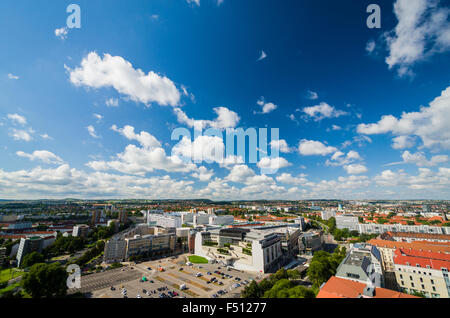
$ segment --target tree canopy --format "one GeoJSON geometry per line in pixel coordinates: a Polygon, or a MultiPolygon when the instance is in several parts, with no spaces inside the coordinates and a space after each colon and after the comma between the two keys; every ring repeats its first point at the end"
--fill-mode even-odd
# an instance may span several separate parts
{"type": "Polygon", "coordinates": [[[42,298],[61,297],[67,294],[67,280],[68,274],[62,266],[58,263],[48,264],[40,263],[32,266],[31,267],[29,272],[25,274],[22,280],[22,286],[26,292],[34,298],[42,298]]]}

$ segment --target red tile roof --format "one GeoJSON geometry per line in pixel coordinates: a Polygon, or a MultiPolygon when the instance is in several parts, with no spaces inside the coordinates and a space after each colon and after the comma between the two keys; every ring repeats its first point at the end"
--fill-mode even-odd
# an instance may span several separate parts
{"type": "MultiPolygon", "coordinates": [[[[362,295],[366,285],[362,283],[349,280],[333,276],[328,281],[321,289],[318,294],[316,298],[357,298],[362,295]]],[[[376,288],[374,298],[419,298],[414,296],[406,294],[383,288],[376,288]]]]}
{"type": "Polygon", "coordinates": [[[418,267],[419,264],[421,268],[427,268],[427,266],[433,269],[440,270],[444,268],[450,269],[450,254],[428,252],[409,249],[397,249],[394,253],[394,264],[411,266],[414,267],[418,267]]]}
{"type": "Polygon", "coordinates": [[[412,249],[420,251],[425,251],[437,253],[445,253],[450,254],[450,242],[437,242],[419,241],[415,241],[410,243],[406,242],[393,241],[377,239],[371,239],[366,243],[379,247],[383,247],[395,249],[412,249]]]}

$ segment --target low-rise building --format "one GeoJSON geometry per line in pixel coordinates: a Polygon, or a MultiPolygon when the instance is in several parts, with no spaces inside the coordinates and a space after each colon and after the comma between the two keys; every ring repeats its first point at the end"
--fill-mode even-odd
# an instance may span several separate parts
{"type": "Polygon", "coordinates": [[[420,251],[409,249],[397,249],[394,254],[394,263],[396,279],[401,290],[410,293],[419,292],[430,298],[450,298],[450,282],[449,278],[450,258],[450,254],[420,251]]]}
{"type": "Polygon", "coordinates": [[[300,234],[298,239],[299,253],[311,255],[315,252],[323,249],[324,240],[323,231],[309,231],[311,232],[302,233],[300,234]]]}
{"type": "Polygon", "coordinates": [[[336,271],[336,276],[341,278],[355,281],[374,287],[383,287],[384,285],[383,275],[381,267],[381,258],[375,246],[370,248],[358,246],[357,247],[350,250],[350,251],[338,267],[336,271]]]}
{"type": "Polygon", "coordinates": [[[348,229],[351,231],[359,231],[359,220],[357,216],[351,215],[337,215],[335,219],[336,219],[336,227],[339,229],[348,229]]]}
{"type": "Polygon", "coordinates": [[[401,232],[389,231],[382,234],[381,237],[383,240],[400,241],[408,242],[421,241],[435,242],[450,243],[450,235],[446,234],[435,234],[423,233],[401,232]]]}

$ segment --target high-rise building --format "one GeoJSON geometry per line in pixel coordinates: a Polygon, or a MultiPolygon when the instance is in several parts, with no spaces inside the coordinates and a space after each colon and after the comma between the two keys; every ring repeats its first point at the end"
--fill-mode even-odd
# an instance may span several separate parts
{"type": "Polygon", "coordinates": [[[128,216],[127,211],[126,211],[122,209],[123,210],[119,211],[119,219],[120,223],[126,224],[125,223],[127,222],[128,218],[128,216]]]}
{"type": "Polygon", "coordinates": [[[95,209],[92,211],[91,224],[93,226],[99,223],[100,223],[101,219],[103,215],[103,211],[99,209],[95,209]]]}
{"type": "Polygon", "coordinates": [[[43,248],[44,242],[44,240],[40,237],[32,237],[28,238],[22,238],[19,246],[16,259],[17,259],[17,266],[20,267],[22,263],[25,256],[35,251],[41,253],[43,248]]]}
{"type": "Polygon", "coordinates": [[[85,225],[77,225],[73,227],[73,229],[72,236],[77,237],[87,238],[89,234],[89,226],[85,225]]]}

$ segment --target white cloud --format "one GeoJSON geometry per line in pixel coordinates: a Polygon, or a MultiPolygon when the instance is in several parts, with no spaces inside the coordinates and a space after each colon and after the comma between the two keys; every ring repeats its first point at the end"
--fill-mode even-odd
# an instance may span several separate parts
{"type": "Polygon", "coordinates": [[[32,140],[32,136],[31,135],[28,131],[24,130],[12,129],[12,131],[8,134],[11,136],[16,140],[21,140],[26,141],[28,142],[32,140]]]}
{"type": "Polygon", "coordinates": [[[30,154],[20,151],[16,152],[16,154],[20,157],[28,158],[29,160],[34,161],[36,160],[41,161],[48,164],[62,164],[63,160],[58,156],[51,152],[44,150],[37,150],[30,154]]]}
{"type": "Polygon", "coordinates": [[[347,172],[347,173],[352,175],[365,173],[366,172],[368,171],[367,167],[361,164],[352,164],[344,166],[344,168],[347,172]]]}
{"type": "Polygon", "coordinates": [[[317,93],[313,91],[309,90],[308,89],[306,98],[310,99],[311,100],[317,100],[319,97],[317,93]]]}
{"type": "Polygon", "coordinates": [[[331,106],[324,102],[323,102],[318,105],[303,108],[303,112],[316,121],[319,121],[326,118],[336,118],[345,115],[349,114],[348,113],[340,110],[336,110],[333,106],[331,106]]]}
{"type": "Polygon", "coordinates": [[[370,42],[369,40],[366,46],[366,51],[370,54],[375,50],[376,46],[376,42],[374,40],[370,40],[370,42]]]}
{"type": "Polygon", "coordinates": [[[107,105],[105,106],[112,107],[118,107],[119,105],[119,100],[115,98],[111,98],[107,99],[105,103],[107,105]]]}
{"type": "Polygon", "coordinates": [[[272,149],[277,149],[282,153],[290,153],[294,150],[290,148],[287,143],[286,140],[282,139],[280,140],[275,140],[271,141],[270,145],[272,149]]]}
{"type": "Polygon", "coordinates": [[[332,128],[330,128],[334,131],[342,130],[342,127],[341,127],[337,125],[332,125],[332,128]]]}
{"type": "Polygon", "coordinates": [[[177,156],[185,160],[192,161],[196,163],[204,161],[208,163],[216,162],[219,163],[223,163],[225,150],[225,146],[223,142],[223,139],[216,136],[200,136],[196,138],[193,142],[185,136],[181,141],[172,148],[172,155],[177,156]]]}
{"type": "Polygon", "coordinates": [[[102,115],[94,113],[93,115],[97,120],[99,123],[104,117],[102,115]]]}
{"type": "Polygon", "coordinates": [[[288,162],[285,158],[279,157],[276,158],[264,157],[257,164],[258,167],[267,174],[272,174],[276,172],[278,170],[292,165],[292,164],[288,162]]]}
{"type": "Polygon", "coordinates": [[[449,11],[445,6],[439,6],[439,1],[421,0],[397,0],[394,5],[394,12],[398,20],[397,26],[390,33],[386,34],[386,39],[389,52],[389,56],[385,59],[390,69],[397,68],[399,76],[412,75],[412,66],[416,63],[432,56],[437,53],[446,51],[450,49],[450,24],[448,19],[449,11]]]}
{"type": "Polygon", "coordinates": [[[131,126],[127,125],[123,128],[119,128],[115,125],[114,125],[110,128],[114,131],[118,132],[129,140],[135,140],[139,142],[144,148],[161,147],[161,143],[152,135],[147,132],[143,131],[142,131],[138,134],[135,133],[135,128],[131,126]]]}
{"type": "Polygon", "coordinates": [[[415,145],[415,141],[413,137],[407,136],[400,136],[393,138],[393,141],[392,148],[397,149],[401,149],[410,148],[414,146],[415,145]]]}
{"type": "Polygon", "coordinates": [[[14,114],[8,114],[7,117],[10,120],[14,123],[22,125],[26,125],[27,123],[27,121],[25,117],[20,115],[16,113],[14,114]]]}
{"type": "Polygon", "coordinates": [[[297,177],[293,177],[291,174],[287,173],[282,173],[282,174],[276,177],[276,180],[281,183],[293,185],[299,185],[307,183],[309,181],[306,179],[306,175],[302,174],[297,177]]]}
{"type": "Polygon", "coordinates": [[[303,139],[300,143],[298,149],[300,154],[306,156],[315,155],[319,155],[324,156],[332,153],[337,151],[338,150],[334,147],[328,146],[319,141],[315,141],[303,139]]]}
{"type": "Polygon", "coordinates": [[[49,140],[54,139],[52,137],[47,134],[41,134],[41,136],[40,134],[41,138],[46,139],[44,140],[49,140]]]}
{"type": "Polygon", "coordinates": [[[234,112],[225,107],[217,107],[212,110],[217,114],[217,118],[213,121],[209,120],[197,120],[189,118],[180,108],[175,108],[174,111],[177,117],[178,122],[186,125],[192,128],[194,127],[204,129],[209,126],[210,127],[219,129],[232,128],[236,127],[240,120],[240,118],[237,113],[234,112]]]}
{"type": "Polygon", "coordinates": [[[10,73],[9,72],[8,77],[9,79],[14,80],[19,80],[20,78],[20,77],[10,73]]]}
{"type": "Polygon", "coordinates": [[[343,152],[339,151],[335,152],[331,158],[331,160],[326,160],[326,165],[333,166],[342,166],[347,165],[356,161],[362,160],[362,159],[358,152],[351,150],[353,151],[349,151],[346,155],[343,152]]]}
{"type": "Polygon", "coordinates": [[[200,0],[186,0],[188,4],[194,4],[198,6],[200,6],[200,0]]]}
{"type": "Polygon", "coordinates": [[[394,145],[396,141],[398,146],[405,146],[401,142],[406,140],[407,136],[415,135],[421,138],[424,147],[429,148],[438,147],[446,149],[450,149],[450,130],[447,128],[450,121],[450,86],[440,94],[442,95],[430,102],[429,107],[421,107],[420,112],[412,112],[408,113],[404,112],[399,119],[391,115],[382,116],[381,120],[376,123],[368,124],[360,124],[357,128],[358,133],[370,135],[375,134],[382,134],[391,133],[398,136],[402,136],[404,140],[398,139],[394,140],[394,145]]]}
{"type": "Polygon", "coordinates": [[[260,61],[266,58],[267,58],[267,54],[263,51],[262,50],[260,56],[257,61],[260,61]]]}
{"type": "Polygon", "coordinates": [[[96,132],[94,127],[91,125],[85,128],[87,129],[90,136],[97,139],[101,137],[99,136],[98,136],[96,132]]]}
{"type": "Polygon", "coordinates": [[[61,40],[65,40],[66,39],[68,35],[68,31],[67,27],[61,27],[63,28],[55,29],[54,33],[56,37],[57,37],[61,40]]]}
{"type": "Polygon", "coordinates": [[[112,129],[129,139],[138,141],[142,147],[138,147],[132,144],[128,145],[123,152],[118,154],[110,161],[91,161],[86,165],[95,170],[100,171],[115,170],[124,173],[138,175],[143,175],[158,170],[163,170],[169,172],[190,172],[196,169],[196,164],[182,162],[184,161],[176,156],[167,156],[165,151],[161,146],[160,142],[153,136],[147,132],[143,131],[139,134],[136,134],[133,126],[125,126],[122,130],[113,125],[112,129]]]}
{"type": "Polygon", "coordinates": [[[198,179],[203,182],[208,181],[211,179],[214,174],[214,172],[211,168],[211,170],[209,170],[203,166],[198,168],[197,172],[194,172],[191,176],[198,179]]]}
{"type": "Polygon", "coordinates": [[[278,106],[271,102],[267,103],[264,101],[264,97],[261,97],[261,99],[257,101],[257,104],[262,108],[261,112],[255,112],[255,114],[258,113],[266,114],[270,113],[278,108],[278,106]]]}
{"type": "Polygon", "coordinates": [[[180,93],[173,82],[168,78],[151,71],[147,75],[140,69],[135,69],[131,63],[119,56],[113,56],[105,53],[102,59],[96,52],[91,52],[81,61],[81,66],[70,71],[70,81],[77,86],[85,86],[95,88],[112,87],[135,102],[140,102],[147,105],[151,103],[156,103],[162,106],[178,106],[180,99],[180,93]]]}
{"type": "Polygon", "coordinates": [[[449,159],[447,155],[440,155],[432,156],[430,160],[428,160],[423,152],[413,153],[412,153],[408,151],[403,151],[402,156],[403,161],[401,162],[393,163],[387,165],[406,164],[414,164],[418,166],[419,167],[430,167],[435,166],[439,164],[447,162],[449,159]]]}

